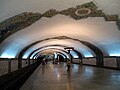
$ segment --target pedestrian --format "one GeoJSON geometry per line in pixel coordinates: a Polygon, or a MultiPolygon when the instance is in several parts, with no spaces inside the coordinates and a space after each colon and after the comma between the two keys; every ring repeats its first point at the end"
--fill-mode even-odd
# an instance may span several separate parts
{"type": "Polygon", "coordinates": [[[69,59],[67,62],[67,71],[70,71],[71,67],[71,61],[69,59]]]}

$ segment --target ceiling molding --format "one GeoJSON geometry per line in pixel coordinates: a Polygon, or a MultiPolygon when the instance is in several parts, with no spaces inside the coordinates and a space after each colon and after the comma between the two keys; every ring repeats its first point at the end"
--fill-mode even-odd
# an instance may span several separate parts
{"type": "Polygon", "coordinates": [[[105,18],[106,21],[116,21],[116,24],[120,30],[120,20],[118,19],[118,15],[106,15],[105,12],[104,14],[102,10],[98,10],[98,9],[97,5],[93,2],[89,2],[81,5],[77,5],[74,7],[69,8],[61,11],[58,11],[54,9],[50,9],[44,13],[43,14],[30,12],[25,12],[12,17],[0,23],[0,42],[1,42],[6,38],[17,31],[18,31],[27,27],[31,25],[43,17],[51,18],[56,15],[60,14],[63,15],[68,16],[76,20],[78,20],[89,17],[101,17],[105,18]]]}

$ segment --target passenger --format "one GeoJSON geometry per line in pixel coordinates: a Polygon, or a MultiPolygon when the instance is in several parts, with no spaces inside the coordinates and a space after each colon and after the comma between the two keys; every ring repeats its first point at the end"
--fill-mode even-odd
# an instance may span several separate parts
{"type": "Polygon", "coordinates": [[[67,71],[70,71],[71,67],[71,61],[69,59],[67,62],[67,71]]]}
{"type": "Polygon", "coordinates": [[[44,58],[42,61],[42,65],[45,65],[46,63],[44,58]]]}
{"type": "Polygon", "coordinates": [[[49,59],[45,59],[46,65],[48,61],[48,60],[49,59]]]}

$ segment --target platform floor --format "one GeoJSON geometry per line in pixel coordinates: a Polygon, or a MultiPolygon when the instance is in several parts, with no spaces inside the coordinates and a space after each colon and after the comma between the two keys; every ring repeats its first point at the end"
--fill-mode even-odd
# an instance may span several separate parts
{"type": "Polygon", "coordinates": [[[46,65],[40,65],[27,81],[25,83],[21,88],[20,90],[120,90],[120,71],[107,69],[100,68],[88,66],[80,66],[76,64],[73,64],[70,72],[67,72],[66,67],[66,63],[54,64],[51,63],[53,62],[48,62],[48,64],[46,65]]]}

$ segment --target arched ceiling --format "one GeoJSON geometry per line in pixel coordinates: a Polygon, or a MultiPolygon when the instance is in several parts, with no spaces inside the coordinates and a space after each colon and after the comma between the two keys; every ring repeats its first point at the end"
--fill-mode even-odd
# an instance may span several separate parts
{"type": "MultiPolygon", "coordinates": [[[[91,44],[95,46],[101,51],[103,52],[104,56],[120,56],[120,28],[119,30],[120,25],[119,22],[120,22],[119,18],[120,14],[120,1],[118,0],[51,0],[52,1],[44,0],[36,0],[32,1],[26,0],[11,0],[11,3],[7,0],[1,0],[0,3],[0,11],[1,13],[0,17],[0,21],[3,23],[0,23],[0,32],[5,31],[4,28],[10,32],[9,36],[6,37],[7,34],[2,34],[6,36],[2,38],[2,41],[0,45],[0,57],[11,58],[18,57],[19,53],[26,47],[32,43],[49,38],[64,36],[72,38],[77,40],[89,42],[91,44]],[[19,14],[24,13],[25,12],[33,12],[37,13],[37,16],[28,17],[27,14],[22,14],[24,18],[9,20],[2,22],[3,21],[9,18],[19,14]],[[23,28],[21,23],[17,24],[19,28],[13,26],[8,25],[8,21],[9,23],[16,22],[25,22],[25,27],[23,28]],[[55,9],[58,11],[53,11],[52,14],[48,11],[51,9],[55,9]],[[93,1],[92,2],[91,6],[84,4],[86,3],[90,3],[91,1],[93,1]],[[102,10],[102,12],[95,13],[99,10],[102,10]],[[70,11],[71,10],[75,11],[75,13],[70,11]],[[77,5],[84,5],[82,6],[75,6],[77,5]],[[29,23],[30,20],[34,20],[33,21],[29,23]],[[26,23],[26,17],[27,19],[27,26],[26,23]],[[14,32],[12,32],[12,29],[14,29],[14,32]],[[72,8],[73,9],[69,9],[67,8],[72,8]],[[76,15],[74,14],[77,13],[76,15]],[[35,19],[32,18],[37,18],[35,19]],[[20,30],[18,31],[15,30],[20,30]]],[[[27,49],[26,54],[27,56],[33,51],[38,48],[51,45],[62,45],[68,47],[73,47],[84,56],[95,56],[95,52],[88,47],[84,44],[74,40],[69,40],[65,38],[61,40],[57,39],[53,39],[44,41],[36,44],[32,46],[27,49]]],[[[56,47],[59,49],[64,49],[61,47],[56,47]]]]}
{"type": "Polygon", "coordinates": [[[25,53],[26,53],[25,56],[29,55],[30,53],[31,52],[40,47],[43,48],[58,48],[64,50],[65,47],[69,47],[74,46],[74,49],[78,51],[82,54],[83,57],[88,57],[95,56],[94,52],[91,50],[86,46],[77,41],[66,39],[58,40],[60,39],[49,39],[51,40],[46,40],[39,43],[35,45],[28,49],[25,53]]]}
{"type": "MultiPolygon", "coordinates": [[[[40,48],[38,48],[32,51],[32,52],[28,50],[27,52],[25,52],[25,54],[23,55],[23,58],[30,58],[30,56],[33,56],[35,53],[37,53],[37,52],[41,52],[41,53],[44,52],[44,53],[49,53],[49,52],[54,53],[53,51],[57,52],[56,51],[60,51],[60,52],[63,52],[66,56],[69,56],[65,54],[68,54],[68,52],[66,50],[64,50],[65,46],[60,46],[60,45],[49,45],[49,46],[40,47],[40,48]],[[49,51],[47,52],[47,51],[49,51]],[[56,51],[55,50],[56,50],[56,51]],[[31,52],[31,53],[30,52],[31,52]]],[[[76,52],[76,50],[74,50],[70,52],[71,56],[74,58],[78,58],[83,56],[81,56],[81,53],[78,52],[76,52]]]]}

